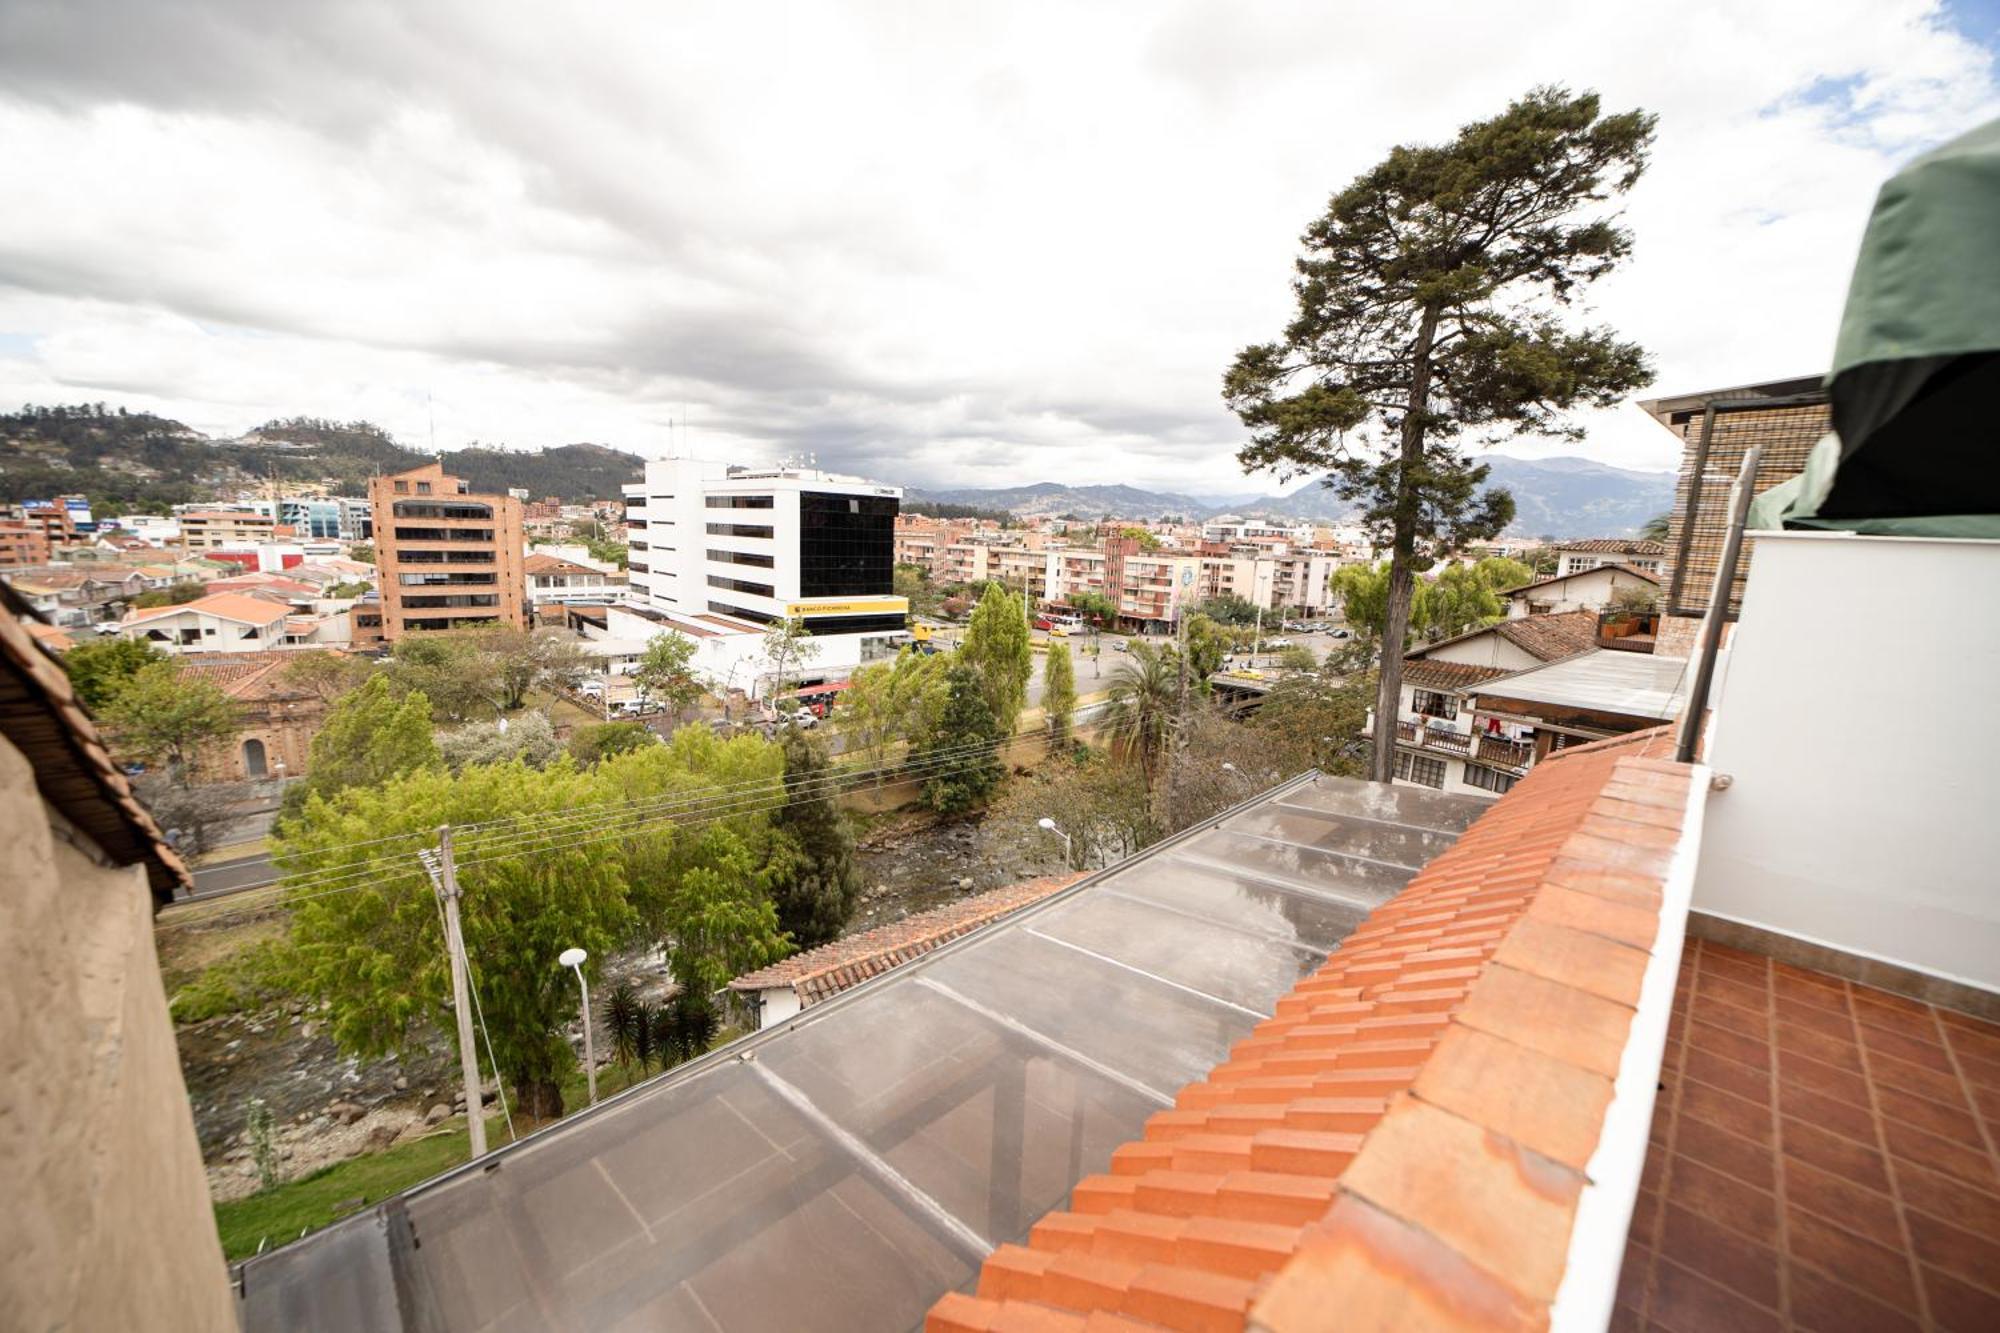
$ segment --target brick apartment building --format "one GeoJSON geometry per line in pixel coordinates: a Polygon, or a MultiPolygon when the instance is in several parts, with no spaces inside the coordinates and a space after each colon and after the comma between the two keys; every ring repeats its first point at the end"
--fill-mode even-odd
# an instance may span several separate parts
{"type": "Polygon", "coordinates": [[[522,503],[512,496],[471,494],[467,485],[435,463],[369,481],[378,566],[383,638],[393,643],[406,632],[451,629],[498,622],[526,629],[529,622],[525,583],[522,503]]]}

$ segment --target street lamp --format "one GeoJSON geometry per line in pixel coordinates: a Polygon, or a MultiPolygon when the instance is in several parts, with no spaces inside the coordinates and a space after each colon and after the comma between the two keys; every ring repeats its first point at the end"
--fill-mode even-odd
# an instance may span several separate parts
{"type": "Polygon", "coordinates": [[[1042,817],[1038,822],[1038,826],[1043,830],[1054,834],[1062,839],[1065,845],[1065,858],[1066,864],[1074,868],[1074,862],[1073,841],[1067,833],[1060,829],[1054,820],[1050,817],[1042,817]]]}
{"type": "Polygon", "coordinates": [[[580,967],[588,958],[587,951],[579,947],[572,947],[559,954],[559,965],[571,968],[575,973],[579,982],[581,997],[581,1012],[584,1040],[584,1056],[587,1073],[589,1104],[595,1105],[597,1098],[592,1030],[588,986],[580,967]]]}

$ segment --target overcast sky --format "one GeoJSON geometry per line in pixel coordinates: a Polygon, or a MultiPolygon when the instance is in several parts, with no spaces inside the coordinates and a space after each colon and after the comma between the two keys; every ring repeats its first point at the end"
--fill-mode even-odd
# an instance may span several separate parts
{"type": "MultiPolygon", "coordinates": [[[[237,433],[279,413],[374,419],[412,445],[600,443],[762,461],[811,450],[826,464],[903,484],[1009,485],[1045,479],[1228,493],[1272,488],[1235,468],[1240,429],[1218,400],[1219,377],[1238,347],[1281,332],[1298,234],[1333,192],[1399,142],[1438,140],[1543,81],[1598,89],[1608,110],[1643,106],[1661,117],[1653,167],[1628,204],[1635,258],[1594,293],[1595,313],[1653,351],[1663,392],[1822,371],[1872,192],[1906,158],[1998,113],[1996,0],[1472,4],[1064,3],[364,3],[280,5],[264,0],[0,0],[0,404],[97,400],[160,411],[211,432],[237,433]]],[[[1625,467],[1670,468],[1678,456],[1667,434],[1630,406],[1592,418],[1585,446],[1516,443],[1510,453],[1578,452],[1625,467]]]]}

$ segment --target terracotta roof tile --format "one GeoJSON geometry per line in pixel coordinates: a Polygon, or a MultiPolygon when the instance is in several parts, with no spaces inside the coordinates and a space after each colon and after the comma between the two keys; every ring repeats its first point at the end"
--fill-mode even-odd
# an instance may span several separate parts
{"type": "Polygon", "coordinates": [[[202,597],[183,604],[131,610],[121,623],[129,625],[191,611],[249,624],[266,625],[287,616],[290,610],[285,602],[266,600],[246,592],[226,592],[202,597]]]}
{"type": "Polygon", "coordinates": [[[1491,628],[1499,635],[1543,662],[1551,662],[1572,656],[1596,647],[1597,614],[1589,611],[1575,611],[1502,620],[1491,628]]]}
{"type": "Polygon", "coordinates": [[[1648,539],[1613,538],[1609,539],[1583,539],[1556,543],[1556,549],[1564,551],[1581,551],[1602,554],[1616,554],[1640,557],[1664,557],[1666,553],[1665,543],[1648,539]]]}
{"type": "Polygon", "coordinates": [[[808,1007],[924,954],[999,917],[1051,895],[1083,878],[1082,872],[1035,879],[974,896],[808,950],[730,981],[730,988],[744,993],[791,986],[799,997],[801,1007],[808,1007]]]}
{"type": "Polygon", "coordinates": [[[1404,681],[1420,687],[1435,689],[1459,689],[1474,686],[1510,673],[1504,669],[1418,657],[1406,659],[1403,674],[1404,681]]]}
{"type": "Polygon", "coordinates": [[[1113,1151],[1109,1172],[1079,1181],[1068,1207],[1037,1222],[1026,1243],[995,1252],[976,1297],[950,1296],[932,1311],[931,1330],[993,1328],[1013,1312],[1038,1308],[1111,1313],[1167,1327],[1286,1330],[1327,1327],[1333,1311],[1344,1329],[1542,1327],[1563,1273],[1584,1170],[1597,1146],[1656,929],[1660,881],[1688,796],[1688,770],[1666,761],[1672,734],[1663,728],[1567,751],[1539,766],[1394,897],[1375,910],[1216,1067],[1148,1120],[1142,1137],[1113,1151]]]}

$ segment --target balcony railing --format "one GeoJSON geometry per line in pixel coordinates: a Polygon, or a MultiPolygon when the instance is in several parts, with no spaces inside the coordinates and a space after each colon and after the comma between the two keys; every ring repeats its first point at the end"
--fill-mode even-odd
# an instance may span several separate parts
{"type": "Polygon", "coordinates": [[[1476,747],[1477,757],[1480,761],[1507,768],[1526,769],[1532,761],[1533,747],[1530,743],[1509,741],[1493,737],[1481,736],[1476,747]]]}
{"type": "Polygon", "coordinates": [[[1439,727],[1421,726],[1414,721],[1399,720],[1397,724],[1397,737],[1400,742],[1461,757],[1469,757],[1471,748],[1471,736],[1439,727]]]}

